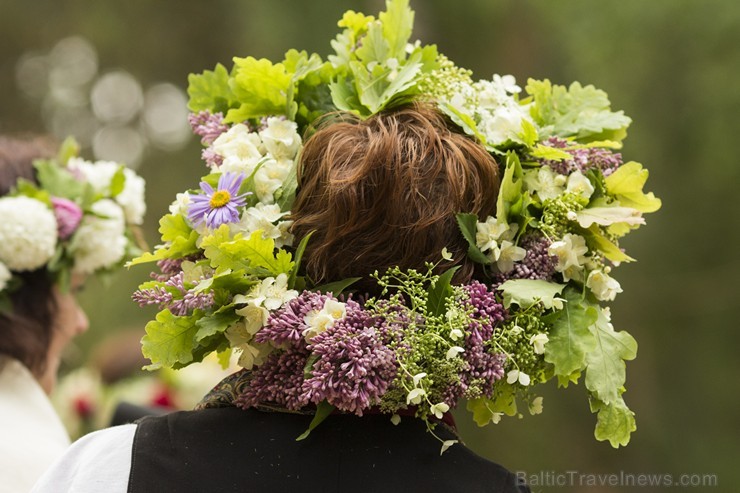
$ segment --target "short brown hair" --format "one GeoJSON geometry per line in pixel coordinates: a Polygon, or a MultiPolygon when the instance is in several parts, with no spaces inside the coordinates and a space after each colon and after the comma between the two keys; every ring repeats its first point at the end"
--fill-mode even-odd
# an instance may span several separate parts
{"type": "MultiPolygon", "coordinates": [[[[0,355],[9,356],[23,363],[35,376],[40,377],[45,370],[48,350],[51,339],[56,311],[56,306],[53,289],[53,282],[48,273],[46,267],[32,271],[14,273],[14,277],[21,280],[21,285],[9,294],[11,305],[11,311],[0,311],[0,355]]],[[[36,183],[35,170],[32,163],[35,159],[52,157],[56,150],[56,143],[47,137],[22,137],[16,138],[0,136],[0,197],[13,189],[21,177],[36,183]]]]}
{"type": "MultiPolygon", "coordinates": [[[[457,282],[470,280],[475,268],[466,255],[468,245],[458,229],[455,214],[461,212],[476,213],[482,218],[494,214],[500,181],[497,163],[482,145],[462,133],[437,110],[430,105],[416,104],[380,113],[365,120],[350,116],[336,118],[307,139],[300,158],[297,196],[292,210],[293,232],[298,240],[314,230],[306,250],[304,264],[307,275],[316,283],[358,276],[366,279],[369,274],[391,267],[423,269],[425,262],[439,262],[444,246],[453,255],[452,263],[462,265],[456,277],[457,282]]],[[[365,282],[360,288],[367,291],[373,284],[365,282]]]]}

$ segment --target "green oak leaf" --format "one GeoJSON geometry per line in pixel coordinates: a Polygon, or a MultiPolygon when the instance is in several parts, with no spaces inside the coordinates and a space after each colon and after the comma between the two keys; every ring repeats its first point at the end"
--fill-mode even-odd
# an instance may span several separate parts
{"type": "Polygon", "coordinates": [[[620,390],[624,385],[626,379],[625,360],[631,360],[636,357],[637,349],[637,344],[634,338],[625,331],[616,332],[604,313],[603,310],[599,310],[598,318],[590,328],[596,340],[596,347],[585,356],[587,364],[585,382],[586,387],[601,401],[607,404],[615,403],[620,397],[620,390]]]}
{"type": "Polygon", "coordinates": [[[555,298],[562,292],[566,285],[554,283],[542,280],[518,279],[509,280],[500,285],[497,289],[503,292],[504,298],[504,307],[509,308],[512,304],[516,304],[525,309],[541,302],[546,309],[560,308],[563,304],[562,300],[555,298]]]}
{"type": "Polygon", "coordinates": [[[151,360],[153,364],[171,367],[176,364],[185,365],[193,361],[193,351],[197,346],[195,336],[199,328],[196,323],[203,315],[203,311],[197,310],[191,316],[175,316],[168,310],[162,310],[156,315],[156,319],[145,326],[146,334],[142,339],[142,352],[144,356],[151,360]]]}
{"type": "Polygon", "coordinates": [[[288,96],[293,84],[292,76],[282,63],[274,64],[266,59],[256,59],[252,57],[242,58],[235,57],[235,73],[229,82],[232,92],[240,104],[238,108],[229,109],[224,121],[228,123],[238,123],[249,119],[272,115],[288,115],[289,105],[288,96]]]}
{"type": "Polygon", "coordinates": [[[595,429],[594,435],[597,440],[602,441],[608,440],[612,447],[626,446],[630,440],[631,433],[636,431],[636,426],[635,415],[627,406],[620,395],[614,403],[607,404],[595,398],[590,398],[590,404],[591,412],[597,413],[597,423],[595,429]]]}
{"type": "Polygon", "coordinates": [[[564,308],[552,316],[552,325],[548,335],[549,340],[545,347],[545,361],[554,365],[554,374],[568,376],[586,367],[586,354],[595,349],[596,340],[590,329],[591,325],[596,322],[598,315],[597,310],[585,302],[579,293],[571,289],[566,289],[563,295],[566,301],[564,308]]]}
{"type": "Polygon", "coordinates": [[[193,112],[198,112],[203,110],[207,110],[213,113],[217,112],[226,113],[235,103],[235,97],[229,85],[230,76],[227,70],[223,65],[219,63],[212,72],[207,70],[200,74],[190,74],[188,77],[188,85],[187,92],[189,96],[188,108],[193,112]]]}
{"type": "Polygon", "coordinates": [[[622,206],[636,209],[644,213],[650,213],[659,210],[662,204],[660,199],[655,197],[653,193],[644,193],[643,188],[648,178],[649,172],[639,163],[632,161],[622,165],[605,179],[606,188],[607,192],[615,197],[622,206]]]}
{"type": "Polygon", "coordinates": [[[234,304],[223,306],[213,313],[200,319],[196,322],[198,329],[195,335],[195,340],[199,343],[208,337],[218,334],[222,334],[231,326],[238,321],[241,317],[235,313],[234,304]]]}

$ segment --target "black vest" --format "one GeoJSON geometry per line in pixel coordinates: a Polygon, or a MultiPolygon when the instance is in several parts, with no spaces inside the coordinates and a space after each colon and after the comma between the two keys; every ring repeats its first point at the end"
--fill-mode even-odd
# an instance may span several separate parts
{"type": "MultiPolygon", "coordinates": [[[[416,418],[403,418],[399,425],[394,426],[387,415],[331,415],[303,441],[295,441],[308,427],[313,416],[226,407],[174,413],[163,416],[145,418],[139,423],[134,441],[128,493],[290,492],[351,493],[376,492],[388,493],[433,492],[508,492],[516,493],[530,491],[524,486],[518,486],[515,475],[498,465],[478,456],[462,445],[456,443],[440,457],[441,443],[429,434],[424,423],[416,418]]],[[[435,433],[444,440],[457,438],[442,426],[437,426],[435,433]]]]}

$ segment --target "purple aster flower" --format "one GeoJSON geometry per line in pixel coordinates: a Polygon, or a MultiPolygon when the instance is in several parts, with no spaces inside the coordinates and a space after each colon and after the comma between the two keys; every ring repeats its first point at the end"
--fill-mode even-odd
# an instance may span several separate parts
{"type": "Polygon", "coordinates": [[[238,195],[239,189],[245,177],[244,173],[232,173],[228,172],[221,175],[216,191],[206,182],[202,181],[199,188],[206,194],[192,196],[188,209],[188,217],[196,227],[205,221],[208,228],[216,228],[223,224],[238,222],[240,218],[238,207],[243,207],[246,203],[245,198],[248,194],[238,195]]]}
{"type": "Polygon", "coordinates": [[[72,236],[79,225],[83,216],[83,210],[74,202],[65,198],[55,197],[51,197],[51,201],[53,206],[53,211],[57,221],[59,239],[64,240],[72,236]]]}

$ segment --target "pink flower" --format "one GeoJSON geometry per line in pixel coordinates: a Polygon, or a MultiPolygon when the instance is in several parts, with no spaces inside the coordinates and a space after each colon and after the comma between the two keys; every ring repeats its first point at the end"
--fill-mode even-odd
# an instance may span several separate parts
{"type": "Polygon", "coordinates": [[[51,199],[55,216],[57,221],[58,235],[61,240],[68,239],[75,232],[81,221],[83,214],[82,209],[74,202],[65,198],[53,197],[51,199]]]}

